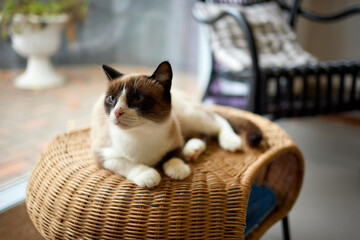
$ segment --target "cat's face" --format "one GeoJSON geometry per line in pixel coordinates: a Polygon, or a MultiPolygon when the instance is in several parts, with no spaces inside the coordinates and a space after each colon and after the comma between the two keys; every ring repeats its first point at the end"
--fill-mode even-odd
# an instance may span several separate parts
{"type": "Polygon", "coordinates": [[[153,123],[159,123],[168,118],[171,110],[171,97],[170,93],[172,77],[172,70],[170,64],[167,62],[162,62],[151,76],[132,74],[129,75],[120,73],[108,66],[103,65],[103,68],[109,80],[108,86],[104,101],[105,110],[111,122],[123,129],[130,129],[150,122],[153,123]]]}

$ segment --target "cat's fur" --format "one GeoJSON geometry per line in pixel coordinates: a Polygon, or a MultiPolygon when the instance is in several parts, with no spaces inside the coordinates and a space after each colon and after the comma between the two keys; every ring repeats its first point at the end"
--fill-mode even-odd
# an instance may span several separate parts
{"type": "MultiPolygon", "coordinates": [[[[100,165],[109,170],[126,177],[142,187],[153,187],[158,185],[160,181],[160,175],[154,167],[170,152],[181,149],[182,155],[186,160],[192,160],[196,158],[205,150],[206,146],[202,140],[193,138],[184,144],[184,140],[195,134],[204,134],[210,136],[217,136],[221,147],[230,151],[235,151],[241,148],[241,139],[233,130],[229,123],[221,116],[208,110],[201,103],[194,101],[183,93],[171,92],[172,70],[168,61],[161,63],[151,76],[135,74],[125,75],[103,64],[104,70],[109,79],[107,92],[100,97],[93,108],[91,137],[93,153],[100,165]]],[[[163,165],[163,169],[166,175],[172,178],[181,180],[190,175],[190,167],[178,156],[169,157],[163,165]]],[[[257,145],[261,139],[261,131],[257,128],[246,138],[251,141],[250,145],[257,145]]]]}

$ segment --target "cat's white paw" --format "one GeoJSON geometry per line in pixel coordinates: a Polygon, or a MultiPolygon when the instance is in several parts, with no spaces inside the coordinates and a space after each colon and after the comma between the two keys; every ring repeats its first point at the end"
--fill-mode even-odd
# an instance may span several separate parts
{"type": "Polygon", "coordinates": [[[205,151],[206,147],[206,146],[205,142],[201,140],[196,138],[193,138],[186,142],[182,152],[186,160],[189,161],[197,159],[200,155],[201,154],[205,151]]]}
{"type": "Polygon", "coordinates": [[[161,178],[160,174],[154,169],[152,168],[147,168],[146,170],[142,171],[137,175],[134,178],[133,176],[133,180],[138,186],[142,187],[146,187],[150,188],[159,185],[161,178]]]}
{"type": "Polygon", "coordinates": [[[241,149],[242,141],[242,139],[237,135],[233,132],[229,131],[224,131],[220,133],[219,138],[219,143],[222,148],[226,150],[234,152],[241,149]]]}
{"type": "Polygon", "coordinates": [[[111,161],[117,158],[118,156],[118,152],[113,149],[114,148],[108,147],[104,147],[106,148],[102,148],[97,151],[104,159],[110,159],[108,160],[112,159],[111,161]]]}
{"type": "Polygon", "coordinates": [[[118,164],[118,160],[116,159],[108,159],[103,162],[103,167],[108,170],[112,171],[116,173],[117,166],[118,164]]]}
{"type": "Polygon", "coordinates": [[[191,172],[189,166],[180,159],[178,158],[172,158],[163,164],[163,169],[166,175],[173,179],[180,180],[184,179],[189,176],[191,172]]]}

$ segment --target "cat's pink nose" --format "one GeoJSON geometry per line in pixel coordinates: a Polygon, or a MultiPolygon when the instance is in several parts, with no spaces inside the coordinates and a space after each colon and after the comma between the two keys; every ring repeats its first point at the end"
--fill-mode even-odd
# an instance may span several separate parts
{"type": "Polygon", "coordinates": [[[118,118],[122,115],[123,115],[124,111],[122,108],[121,108],[117,109],[116,110],[115,108],[114,113],[117,119],[118,118]]]}

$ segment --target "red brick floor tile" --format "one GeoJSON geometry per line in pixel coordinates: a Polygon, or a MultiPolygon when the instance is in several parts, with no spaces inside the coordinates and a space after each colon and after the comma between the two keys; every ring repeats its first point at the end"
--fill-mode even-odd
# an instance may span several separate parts
{"type": "Polygon", "coordinates": [[[25,157],[20,158],[22,159],[15,159],[12,161],[2,165],[0,165],[0,181],[10,177],[11,176],[15,176],[27,171],[30,165],[29,161],[27,161],[25,157]]]}
{"type": "Polygon", "coordinates": [[[25,121],[26,122],[21,123],[20,128],[20,129],[25,130],[31,130],[43,127],[49,124],[49,119],[47,118],[36,118],[38,119],[33,119],[25,121]]]}
{"type": "Polygon", "coordinates": [[[42,142],[37,142],[35,145],[37,150],[40,152],[44,151],[50,142],[51,141],[40,141],[42,142]]]}

